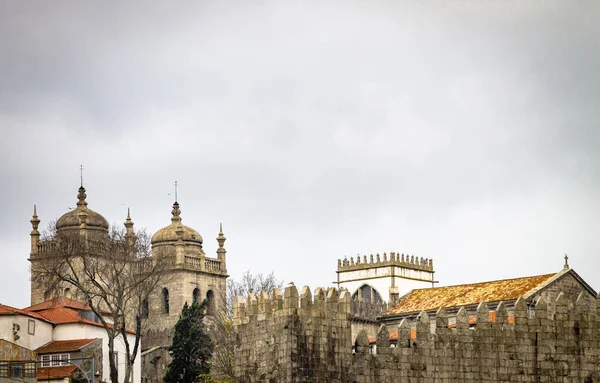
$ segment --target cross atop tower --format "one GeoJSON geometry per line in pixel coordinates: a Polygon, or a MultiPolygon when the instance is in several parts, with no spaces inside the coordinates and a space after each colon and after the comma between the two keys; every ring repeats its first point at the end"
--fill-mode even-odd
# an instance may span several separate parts
{"type": "Polygon", "coordinates": [[[83,167],[84,166],[80,165],[80,179],[81,185],[79,186],[83,186],[83,167]]]}
{"type": "Polygon", "coordinates": [[[564,268],[567,269],[569,268],[568,259],[569,258],[567,254],[565,252],[564,260],[565,258],[565,261],[564,268]]]}
{"type": "Polygon", "coordinates": [[[175,181],[174,186],[175,198],[175,202],[177,202],[177,193],[178,185],[177,181],[175,181]]]}

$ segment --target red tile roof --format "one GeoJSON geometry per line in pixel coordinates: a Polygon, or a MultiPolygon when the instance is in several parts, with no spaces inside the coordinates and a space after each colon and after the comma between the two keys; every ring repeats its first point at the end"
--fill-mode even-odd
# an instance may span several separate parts
{"type": "Polygon", "coordinates": [[[35,350],[35,352],[39,354],[54,353],[72,351],[78,351],[95,341],[99,340],[99,338],[94,338],[92,339],[79,339],[69,340],[53,341],[35,350]]]}
{"type": "Polygon", "coordinates": [[[556,274],[546,274],[537,276],[518,278],[452,286],[432,288],[416,289],[401,298],[398,304],[386,312],[383,316],[390,316],[423,311],[436,310],[442,307],[456,307],[468,305],[476,305],[483,301],[488,302],[494,302],[514,300],[543,283],[556,274]]]}
{"type": "MultiPolygon", "coordinates": [[[[100,323],[89,320],[81,317],[78,312],[72,309],[63,307],[56,307],[56,308],[40,311],[39,314],[50,321],[58,325],[65,324],[70,324],[77,323],[90,325],[104,328],[104,326],[100,323]]],[[[135,332],[131,330],[126,330],[127,333],[135,335],[135,332]]]]}
{"type": "Polygon", "coordinates": [[[78,368],[74,366],[62,366],[60,367],[42,367],[37,369],[36,377],[38,381],[53,379],[62,379],[68,377],[70,377],[73,372],[78,368]]]}
{"type": "Polygon", "coordinates": [[[9,306],[0,304],[0,316],[5,315],[22,315],[34,318],[42,321],[49,322],[50,322],[48,319],[42,316],[37,313],[28,311],[23,309],[19,309],[9,306]]]}
{"type": "MultiPolygon", "coordinates": [[[[90,311],[91,307],[85,303],[68,298],[64,296],[61,296],[56,298],[45,301],[29,307],[25,308],[25,310],[32,311],[36,312],[50,309],[58,307],[65,307],[70,308],[76,310],[81,310],[90,311]]],[[[100,312],[104,314],[110,315],[111,313],[107,311],[100,312]]]]}

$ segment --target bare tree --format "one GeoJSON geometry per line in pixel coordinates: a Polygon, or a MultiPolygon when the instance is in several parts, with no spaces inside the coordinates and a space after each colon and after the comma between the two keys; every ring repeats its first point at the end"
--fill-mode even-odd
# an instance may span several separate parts
{"type": "Polygon", "coordinates": [[[236,338],[233,326],[233,304],[236,296],[241,296],[245,298],[251,293],[256,294],[264,291],[271,295],[274,290],[283,286],[283,281],[276,278],[274,272],[266,275],[259,273],[254,275],[249,270],[244,273],[239,281],[232,279],[227,279],[227,286],[225,311],[217,314],[212,325],[214,329],[212,332],[215,345],[213,350],[212,367],[212,371],[219,375],[233,378],[235,376],[234,363],[234,353],[236,338]]]}
{"type": "MultiPolygon", "coordinates": [[[[74,230],[60,231],[53,224],[45,234],[42,243],[43,250],[32,261],[32,275],[35,283],[40,283],[51,292],[61,292],[65,286],[75,287],[73,293],[89,306],[108,335],[108,347],[109,355],[113,355],[115,343],[118,337],[124,343],[126,355],[126,365],[124,381],[129,381],[140,344],[141,333],[143,321],[146,316],[145,305],[151,293],[170,276],[168,271],[172,261],[166,253],[152,255],[150,244],[150,237],[145,231],[127,232],[121,228],[113,227],[105,234],[88,238],[85,231],[74,230]],[[131,343],[128,334],[130,329],[135,331],[135,340],[131,343]]],[[[111,356],[109,359],[111,383],[118,383],[118,373],[115,361],[111,356]]]]}

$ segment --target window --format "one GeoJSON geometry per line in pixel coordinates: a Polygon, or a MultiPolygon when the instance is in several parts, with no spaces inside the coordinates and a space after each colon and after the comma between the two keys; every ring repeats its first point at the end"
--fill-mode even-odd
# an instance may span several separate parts
{"type": "Polygon", "coordinates": [[[141,312],[141,314],[140,312],[142,318],[148,318],[149,314],[149,303],[147,298],[145,299],[143,299],[142,303],[141,312]]]}
{"type": "Polygon", "coordinates": [[[0,361],[0,377],[8,377],[8,369],[9,365],[7,361],[0,361]]]}
{"type": "Polygon", "coordinates": [[[164,313],[168,314],[169,312],[169,292],[167,288],[165,287],[162,292],[163,296],[163,307],[164,313]]]}
{"type": "Polygon", "coordinates": [[[36,363],[32,362],[26,362],[24,366],[24,378],[32,378],[36,377],[36,363]]]}
{"type": "Polygon", "coordinates": [[[14,378],[19,378],[23,377],[24,363],[22,362],[11,362],[10,365],[10,376],[14,378]]]}
{"type": "Polygon", "coordinates": [[[215,303],[214,294],[212,290],[209,290],[206,295],[206,298],[208,302],[207,309],[207,315],[215,315],[215,303]]]}
{"type": "Polygon", "coordinates": [[[28,322],[28,334],[31,335],[35,335],[35,321],[33,319],[29,319],[28,322]]]}
{"type": "Polygon", "coordinates": [[[380,295],[375,289],[370,286],[365,284],[360,287],[352,296],[353,302],[358,300],[366,302],[375,303],[382,303],[383,301],[380,295]]]}
{"type": "Polygon", "coordinates": [[[192,303],[199,303],[198,300],[198,298],[200,294],[200,290],[197,288],[196,287],[193,291],[193,298],[192,303]]]}
{"type": "Polygon", "coordinates": [[[49,367],[64,366],[69,365],[70,355],[71,354],[50,354],[46,355],[42,355],[41,358],[42,363],[42,367],[49,367]]]}

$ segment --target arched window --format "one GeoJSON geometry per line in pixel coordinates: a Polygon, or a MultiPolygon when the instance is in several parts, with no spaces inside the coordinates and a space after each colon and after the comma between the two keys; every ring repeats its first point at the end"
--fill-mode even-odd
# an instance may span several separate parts
{"type": "Polygon", "coordinates": [[[167,288],[166,287],[162,289],[163,301],[163,309],[164,313],[168,314],[169,312],[169,292],[167,288]]]}
{"type": "Polygon", "coordinates": [[[214,294],[212,290],[209,290],[206,295],[206,298],[208,302],[207,307],[207,315],[214,315],[215,311],[215,303],[214,294]]]}
{"type": "Polygon", "coordinates": [[[199,288],[195,288],[193,291],[192,303],[199,303],[198,300],[200,295],[200,291],[199,288]]]}
{"type": "Polygon", "coordinates": [[[149,314],[149,303],[147,298],[142,300],[141,310],[140,314],[142,318],[148,318],[149,314]]]}
{"type": "Polygon", "coordinates": [[[360,287],[352,296],[353,301],[360,300],[365,302],[378,303],[382,303],[383,300],[378,292],[374,288],[369,285],[365,284],[360,287]]]}

